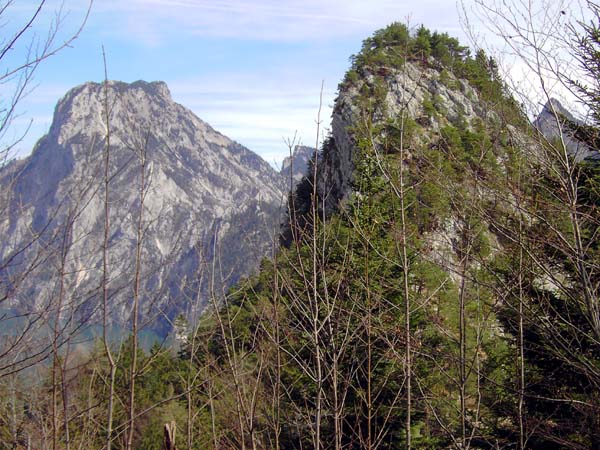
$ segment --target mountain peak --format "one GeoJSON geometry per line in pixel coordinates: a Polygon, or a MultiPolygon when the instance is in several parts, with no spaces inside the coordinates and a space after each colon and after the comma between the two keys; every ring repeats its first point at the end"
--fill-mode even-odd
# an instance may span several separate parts
{"type": "Polygon", "coordinates": [[[563,116],[569,120],[577,123],[577,120],[571,113],[558,99],[554,98],[550,98],[546,103],[541,111],[540,115],[545,114],[550,114],[554,115],[555,113],[563,116]]]}
{"type": "Polygon", "coordinates": [[[105,87],[110,91],[123,94],[128,91],[141,91],[150,96],[159,96],[171,99],[171,95],[167,84],[163,81],[153,81],[149,82],[144,80],[138,80],[130,83],[118,80],[108,80],[100,82],[88,81],[71,89],[66,93],[61,102],[71,100],[77,96],[87,92],[94,92],[101,93],[105,87]]]}
{"type": "Polygon", "coordinates": [[[128,85],[132,88],[139,88],[150,94],[151,93],[171,99],[171,94],[166,82],[162,81],[158,81],[148,82],[142,80],[138,80],[128,85]]]}
{"type": "Polygon", "coordinates": [[[535,127],[546,139],[551,140],[562,137],[566,146],[568,152],[578,161],[589,159],[597,160],[600,157],[597,151],[575,138],[569,126],[569,122],[573,124],[583,125],[583,122],[574,117],[572,113],[566,108],[562,104],[558,99],[550,98],[546,103],[533,123],[535,127]]]}
{"type": "Polygon", "coordinates": [[[300,145],[296,145],[291,155],[287,157],[283,160],[280,173],[285,181],[289,182],[291,177],[293,184],[297,184],[307,172],[310,160],[313,156],[315,152],[315,148],[308,146],[300,145]]]}
{"type": "MultiPolygon", "coordinates": [[[[209,299],[208,287],[198,274],[205,262],[217,257],[225,275],[214,277],[215,286],[229,286],[242,276],[249,274],[271,249],[271,239],[278,227],[284,184],[280,175],[266,162],[253,152],[216,131],[183,106],[173,101],[164,82],[133,82],[109,81],[105,83],[88,82],[72,89],[58,102],[49,134],[40,140],[31,156],[23,161],[20,171],[10,170],[15,179],[0,183],[1,190],[8,190],[19,206],[10,221],[0,225],[4,240],[0,245],[0,262],[11,255],[31,233],[46,233],[38,240],[46,242],[66,225],[72,228],[72,242],[68,242],[70,271],[77,275],[66,280],[70,290],[81,297],[81,311],[91,312],[97,305],[98,267],[102,236],[105,195],[110,197],[110,250],[111,290],[118,292],[111,301],[111,316],[118,324],[129,317],[127,293],[121,293],[131,280],[132,242],[136,242],[136,232],[132,220],[140,211],[139,188],[144,187],[143,217],[146,222],[143,245],[144,285],[150,293],[159,278],[162,284],[160,305],[147,295],[142,302],[143,318],[166,315],[170,320],[182,313],[197,314],[209,299]],[[105,169],[110,172],[110,189],[104,194],[101,179],[105,169]],[[188,303],[192,290],[199,303],[192,308],[188,303]],[[71,211],[77,211],[75,221],[67,223],[71,211]],[[228,253],[221,257],[221,244],[228,253]]],[[[52,298],[52,284],[41,281],[54,279],[50,263],[29,278],[30,284],[11,299],[11,307],[37,307],[42,300],[52,298]]],[[[169,321],[156,322],[156,330],[167,331],[169,321]]],[[[32,248],[23,258],[42,250],[32,248]]]]}
{"type": "Polygon", "coordinates": [[[162,81],[147,82],[140,80],[131,83],[115,80],[109,80],[105,82],[86,82],[69,90],[57,104],[57,111],[62,111],[71,107],[83,98],[95,96],[102,100],[106,89],[109,99],[118,95],[120,96],[137,93],[138,96],[144,96],[148,98],[161,98],[165,100],[171,100],[171,95],[166,83],[162,81]]]}
{"type": "MultiPolygon", "coordinates": [[[[161,128],[163,123],[172,122],[168,116],[179,117],[188,117],[187,110],[173,101],[166,83],[161,81],[148,82],[141,80],[132,83],[111,80],[104,82],[88,82],[71,89],[57,104],[50,133],[60,143],[65,142],[78,135],[104,137],[108,130],[113,133],[131,136],[144,134],[151,128],[161,128]],[[111,124],[106,124],[107,108],[111,124]]],[[[206,124],[194,116],[192,128],[197,128],[203,131],[214,131],[206,124]]]]}

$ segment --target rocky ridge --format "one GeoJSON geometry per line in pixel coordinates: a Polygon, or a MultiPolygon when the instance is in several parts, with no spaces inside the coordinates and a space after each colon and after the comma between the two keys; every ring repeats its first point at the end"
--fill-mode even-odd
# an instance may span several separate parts
{"type": "MultiPolygon", "coordinates": [[[[314,205],[310,180],[300,184],[295,196],[297,209],[288,248],[294,258],[303,251],[315,260],[321,257],[324,273],[339,281],[341,304],[349,297],[350,311],[375,312],[378,333],[388,304],[392,310],[392,336],[402,329],[405,337],[390,344],[404,349],[398,380],[403,384],[413,369],[417,373],[432,363],[418,378],[419,394],[445,405],[455,405],[460,397],[463,442],[467,442],[466,425],[481,438],[469,440],[473,447],[486,448],[493,442],[511,446],[525,435],[515,419],[523,420],[523,411],[498,406],[499,387],[508,385],[507,398],[527,406],[526,420],[541,427],[527,435],[533,448],[552,447],[558,443],[587,448],[598,440],[596,430],[581,421],[597,419],[597,414],[577,411],[570,399],[591,397],[594,374],[579,367],[579,361],[591,354],[593,345],[579,338],[599,321],[589,302],[598,298],[597,280],[598,164],[572,164],[572,160],[597,160],[597,128],[578,122],[554,99],[548,103],[535,123],[531,123],[500,77],[495,62],[479,50],[474,56],[449,37],[420,28],[412,34],[401,24],[392,24],[364,41],[361,52],[351,58],[352,66],[341,84],[334,107],[331,138],[326,141],[317,161],[318,205],[314,205]],[[513,371],[515,354],[521,365],[520,386],[516,392],[513,371]],[[450,367],[459,359],[463,360],[455,378],[450,367]],[[465,355],[477,363],[466,373],[465,355]],[[316,257],[313,241],[325,240],[316,257]],[[431,397],[422,388],[431,379],[431,397]],[[365,274],[355,277],[362,261],[365,274]],[[565,422],[556,423],[557,410],[565,422]],[[557,407],[555,399],[569,399],[557,407]]],[[[413,437],[415,446],[443,448],[458,444],[444,434],[458,422],[440,407],[432,423],[418,413],[407,424],[405,436],[410,436],[419,420],[425,425],[413,437]],[[443,420],[449,424],[436,438],[435,428],[443,420]]],[[[433,407],[428,399],[416,412],[433,407]]],[[[390,435],[400,429],[400,424],[390,427],[390,435]]],[[[408,444],[399,435],[398,448],[408,444]]],[[[407,393],[409,411],[414,399],[407,393]]],[[[382,361],[389,361],[389,353],[383,352],[382,361]]],[[[330,293],[324,288],[323,303],[330,293]]]]}

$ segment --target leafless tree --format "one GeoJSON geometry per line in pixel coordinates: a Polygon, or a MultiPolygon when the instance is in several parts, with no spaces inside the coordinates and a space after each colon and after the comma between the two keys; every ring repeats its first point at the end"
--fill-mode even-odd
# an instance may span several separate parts
{"type": "MultiPolygon", "coordinates": [[[[13,151],[25,134],[15,135],[12,125],[19,114],[19,104],[35,87],[33,83],[36,71],[44,61],[56,55],[62,50],[72,45],[81,33],[90,13],[92,5],[90,0],[79,23],[73,31],[65,30],[65,13],[62,9],[56,12],[47,29],[41,30],[45,19],[51,12],[46,0],[41,0],[31,7],[26,17],[16,13],[20,9],[13,0],[0,1],[0,19],[2,23],[3,37],[0,43],[0,83],[7,89],[0,102],[0,172],[4,187],[0,202],[0,225],[6,226],[13,217],[26,212],[19,200],[11,197],[12,188],[23,166],[18,163],[6,168],[6,164],[14,157],[13,151]]],[[[35,313],[21,316],[26,324],[5,337],[0,355],[0,377],[24,369],[42,360],[55,351],[64,341],[61,337],[51,338],[49,346],[41,342],[34,343],[51,309],[56,312],[55,303],[47,311],[42,308],[35,313]],[[18,353],[19,357],[13,358],[18,353]]],[[[0,301],[5,304],[15,298],[15,294],[32,274],[53,258],[53,251],[60,239],[60,233],[54,233],[54,241],[51,235],[45,233],[32,231],[30,238],[25,240],[20,247],[2,257],[0,264],[2,274],[0,301]],[[28,261],[24,264],[18,263],[25,255],[28,261]]],[[[60,213],[57,209],[48,214],[47,230],[60,213]]]]}
{"type": "Polygon", "coordinates": [[[0,168],[12,157],[12,151],[15,147],[24,137],[24,133],[13,138],[10,137],[11,126],[18,115],[18,107],[20,102],[32,91],[35,72],[42,63],[71,45],[81,34],[91,11],[93,0],[90,0],[80,23],[76,29],[64,36],[64,24],[65,14],[62,9],[57,11],[47,30],[40,30],[39,26],[43,21],[43,15],[50,13],[46,0],[41,0],[32,6],[28,16],[19,19],[15,13],[17,9],[14,0],[3,0],[0,4],[0,19],[2,23],[3,37],[0,43],[0,84],[11,87],[12,94],[3,96],[0,106],[0,168]],[[24,57],[16,59],[12,54],[19,51],[24,57]]]}

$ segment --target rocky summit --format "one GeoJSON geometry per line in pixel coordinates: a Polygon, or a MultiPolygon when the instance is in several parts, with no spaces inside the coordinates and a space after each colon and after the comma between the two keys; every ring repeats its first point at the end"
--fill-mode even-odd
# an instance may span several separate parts
{"type": "Polygon", "coordinates": [[[9,164],[0,174],[3,208],[10,212],[0,224],[1,295],[5,298],[4,309],[75,318],[75,322],[95,322],[103,315],[104,293],[106,289],[108,315],[115,323],[124,324],[131,320],[133,299],[140,299],[140,318],[153,329],[163,333],[170,329],[173,319],[181,314],[191,320],[205,308],[210,298],[218,298],[227,288],[257,267],[259,261],[271,251],[280,221],[286,185],[281,175],[256,154],[216,131],[187,109],[173,101],[165,83],[138,81],[130,84],[110,80],[106,83],[87,83],[71,90],[58,103],[49,133],[40,140],[29,158],[9,164]]]}

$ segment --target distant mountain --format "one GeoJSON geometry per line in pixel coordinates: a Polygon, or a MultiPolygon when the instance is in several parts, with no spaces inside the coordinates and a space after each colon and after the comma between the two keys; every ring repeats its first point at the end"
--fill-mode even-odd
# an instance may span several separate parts
{"type": "Polygon", "coordinates": [[[306,175],[309,167],[309,163],[315,152],[315,148],[307,146],[296,145],[292,154],[283,160],[280,172],[284,180],[289,186],[290,182],[295,185],[301,181],[304,175],[306,175]]]}
{"type": "Polygon", "coordinates": [[[587,159],[600,160],[600,155],[597,150],[592,149],[587,145],[574,137],[573,133],[569,129],[567,125],[569,122],[573,124],[583,124],[578,120],[556,99],[550,99],[544,106],[542,110],[534,122],[534,126],[538,129],[541,134],[550,140],[558,138],[562,135],[564,139],[567,150],[578,162],[587,159]]]}
{"type": "Polygon", "coordinates": [[[0,227],[0,296],[6,298],[3,308],[21,312],[33,309],[39,314],[52,314],[93,322],[101,316],[104,232],[108,232],[108,289],[110,316],[116,323],[125,324],[131,319],[133,298],[137,294],[142,301],[141,318],[162,334],[169,329],[174,318],[182,313],[191,320],[204,308],[211,297],[219,297],[227,288],[257,267],[260,260],[271,251],[278,230],[286,186],[280,174],[256,154],[216,131],[187,109],[173,101],[165,83],[138,81],[130,84],[112,81],[105,84],[87,83],[70,90],[58,104],[49,133],[40,140],[30,158],[12,163],[0,172],[1,206],[4,212],[0,227]],[[104,162],[108,160],[108,219],[105,214],[104,162]],[[135,293],[136,270],[140,277],[140,289],[135,293]],[[135,258],[139,240],[140,259],[135,258]]]}

